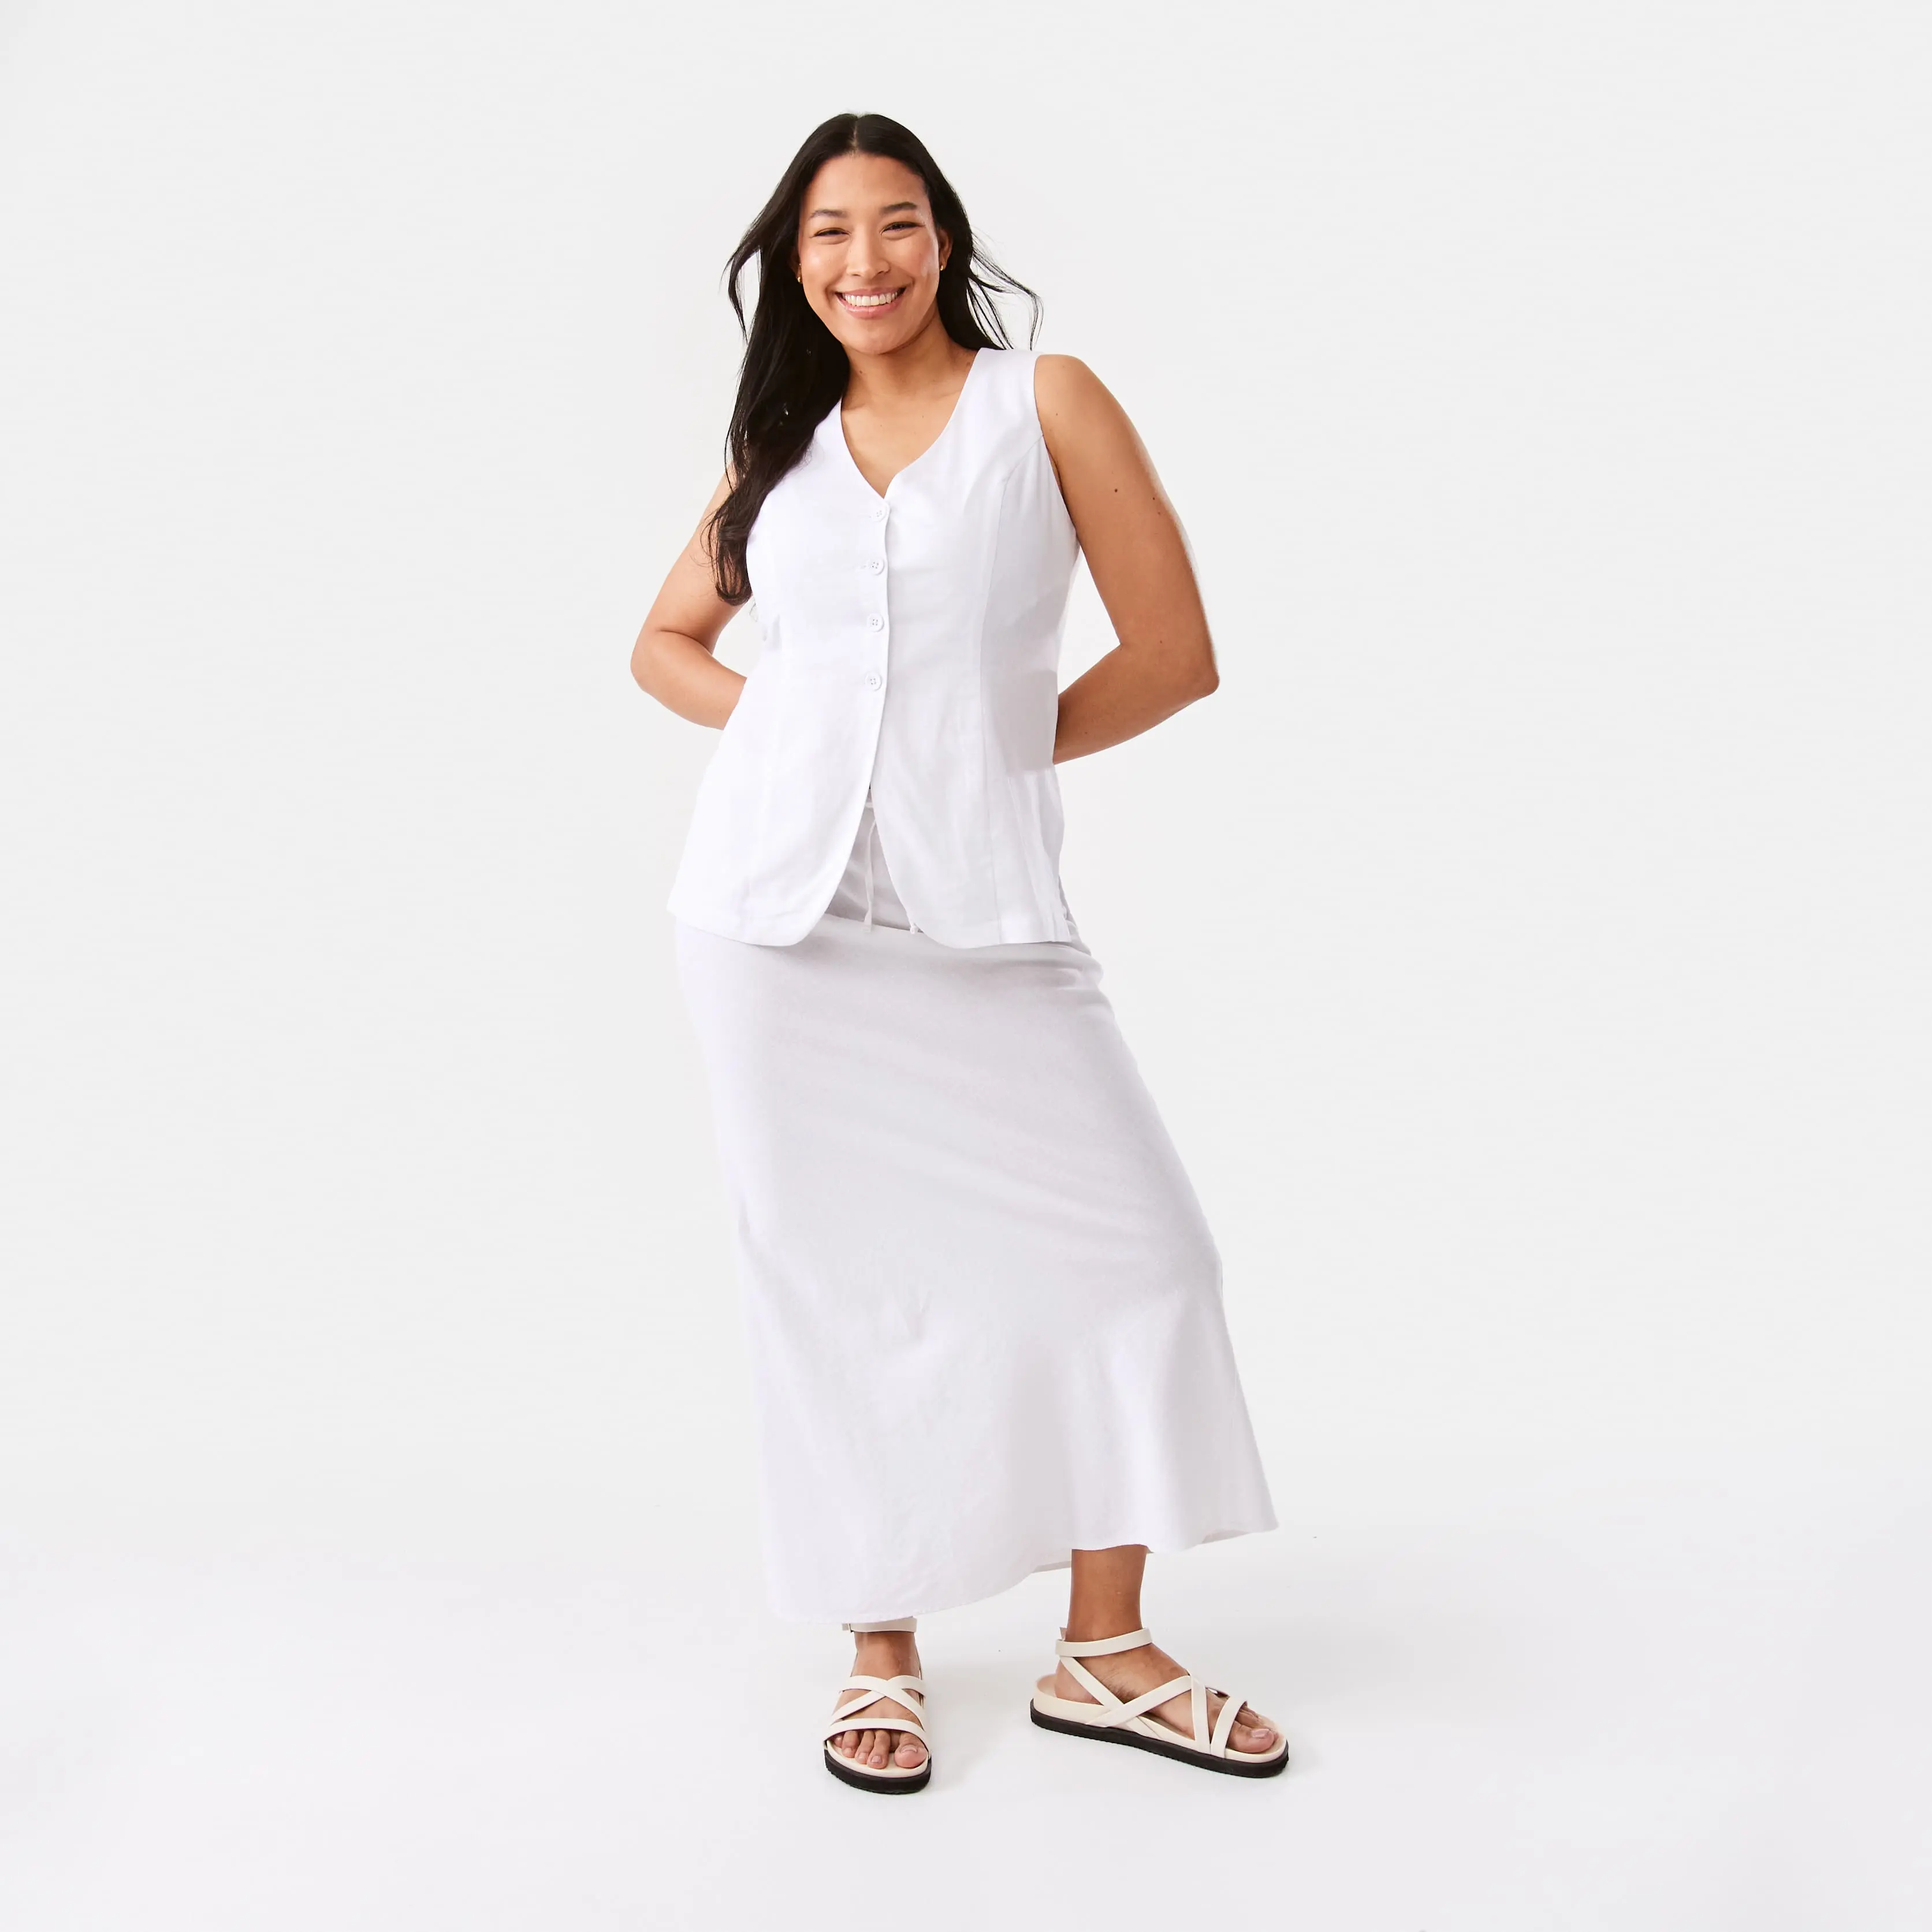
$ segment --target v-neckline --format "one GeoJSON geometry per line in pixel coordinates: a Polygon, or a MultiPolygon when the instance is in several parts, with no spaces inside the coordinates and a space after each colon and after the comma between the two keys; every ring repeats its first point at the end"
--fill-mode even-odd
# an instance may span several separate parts
{"type": "Polygon", "coordinates": [[[983,347],[976,351],[945,424],[927,447],[892,474],[883,492],[875,489],[858,464],[845,435],[843,422],[844,402],[842,394],[829,418],[837,442],[854,476],[876,502],[889,502],[892,489],[905,474],[927,460],[944,441],[959,417],[980,364],[988,352],[983,347]]]}

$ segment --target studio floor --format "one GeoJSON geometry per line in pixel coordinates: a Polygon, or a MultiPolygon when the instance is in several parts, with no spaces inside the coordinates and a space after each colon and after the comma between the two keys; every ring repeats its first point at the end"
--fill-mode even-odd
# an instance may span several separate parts
{"type": "Polygon", "coordinates": [[[1063,1582],[1049,1575],[922,1628],[936,1743],[935,1778],[920,1799],[884,1805],[825,1775],[812,1737],[844,1661],[837,1634],[772,1622],[741,1565],[706,1574],[556,1555],[513,1561],[293,1553],[164,1560],[12,1550],[4,1601],[0,1918],[14,1932],[564,1932],[632,1928],[1166,1926],[1217,1919],[1341,1932],[1904,1932],[1932,1923],[1924,1762],[1932,1604],[1925,1497],[1872,1467],[1704,1460],[1693,1470],[1586,1466],[1442,1485],[1412,1511],[1361,1505],[1160,1564],[1148,1614],[1166,1646],[1282,1721],[1293,1740],[1288,1774],[1252,1784],[1038,1732],[1024,1720],[1030,1679],[1048,1664],[1063,1582]]]}

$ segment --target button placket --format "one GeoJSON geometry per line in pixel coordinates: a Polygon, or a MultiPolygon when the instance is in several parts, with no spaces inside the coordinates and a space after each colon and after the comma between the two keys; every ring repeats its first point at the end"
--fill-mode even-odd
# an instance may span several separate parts
{"type": "MultiPolygon", "coordinates": [[[[879,532],[880,553],[864,560],[862,567],[869,576],[884,580],[886,572],[886,561],[884,554],[884,531],[879,532]]],[[[870,612],[866,619],[867,628],[883,643],[887,628],[887,616],[883,609],[870,612]]],[[[886,666],[883,664],[868,672],[864,680],[867,688],[874,692],[882,689],[886,682],[886,666]]],[[[890,504],[883,500],[872,507],[872,520],[877,524],[884,524],[889,514],[890,504]]],[[[886,588],[882,580],[880,587],[882,594],[886,588]]]]}

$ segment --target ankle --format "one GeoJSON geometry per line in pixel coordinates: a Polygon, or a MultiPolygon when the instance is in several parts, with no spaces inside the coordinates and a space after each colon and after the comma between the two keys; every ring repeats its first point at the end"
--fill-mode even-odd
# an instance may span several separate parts
{"type": "Polygon", "coordinates": [[[916,1674],[917,1651],[913,1635],[909,1633],[855,1634],[855,1669],[860,1674],[879,1676],[916,1674]]]}
{"type": "Polygon", "coordinates": [[[1065,1640],[1070,1642],[1098,1641],[1132,1633],[1144,1628],[1138,1606],[1127,1609],[1105,1608],[1093,1611],[1069,1610],[1065,1630],[1065,1640]]]}

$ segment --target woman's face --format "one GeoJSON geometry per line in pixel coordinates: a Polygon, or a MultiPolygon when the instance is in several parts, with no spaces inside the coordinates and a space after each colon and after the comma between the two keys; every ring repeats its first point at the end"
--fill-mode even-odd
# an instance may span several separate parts
{"type": "Polygon", "coordinates": [[[848,351],[866,354],[890,353],[915,337],[934,316],[940,271],[950,254],[950,242],[937,231],[920,176],[896,160],[867,154],[848,154],[829,162],[818,172],[804,197],[796,242],[798,272],[808,302],[848,351]]]}

